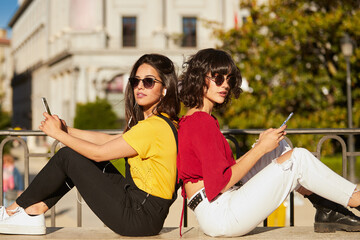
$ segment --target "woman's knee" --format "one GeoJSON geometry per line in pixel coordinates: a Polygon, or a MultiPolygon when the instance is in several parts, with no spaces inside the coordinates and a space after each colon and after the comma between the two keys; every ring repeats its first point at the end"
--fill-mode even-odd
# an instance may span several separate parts
{"type": "Polygon", "coordinates": [[[84,158],[80,154],[68,147],[64,147],[60,149],[59,150],[54,156],[51,160],[51,161],[55,161],[57,164],[58,165],[66,166],[70,163],[80,162],[78,161],[72,161],[75,159],[84,158]]]}
{"type": "Polygon", "coordinates": [[[75,151],[68,147],[63,147],[59,149],[56,154],[58,154],[62,156],[66,156],[71,155],[77,152],[75,152],[75,151]]]}
{"type": "Polygon", "coordinates": [[[315,159],[317,160],[312,153],[308,150],[304,148],[295,148],[287,152],[281,156],[277,159],[277,163],[281,164],[282,163],[289,159],[292,156],[290,155],[294,155],[294,159],[298,161],[302,161],[305,159],[315,159]],[[310,157],[312,158],[307,158],[310,157]]]}
{"type": "Polygon", "coordinates": [[[290,159],[291,156],[294,150],[291,150],[285,153],[279,157],[276,159],[278,160],[276,160],[278,164],[281,164],[289,159],[290,159]]]}

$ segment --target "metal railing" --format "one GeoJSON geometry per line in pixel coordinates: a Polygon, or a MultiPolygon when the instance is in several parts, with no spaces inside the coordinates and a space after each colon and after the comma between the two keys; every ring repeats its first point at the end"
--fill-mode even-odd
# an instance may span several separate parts
{"type": "MultiPolygon", "coordinates": [[[[2,191],[3,181],[3,173],[2,169],[3,163],[3,152],[6,143],[17,140],[24,149],[24,183],[25,189],[29,184],[29,161],[30,157],[45,157],[49,158],[53,156],[59,143],[56,139],[50,147],[50,152],[42,153],[30,153],[26,142],[25,142],[22,137],[33,136],[46,136],[43,132],[39,131],[9,130],[0,131],[0,136],[5,136],[5,139],[2,140],[0,144],[0,164],[1,168],[0,175],[0,184],[1,188],[0,203],[3,203],[3,195],[2,191]]],[[[313,135],[324,135],[319,141],[316,147],[316,151],[312,153],[320,160],[322,146],[325,141],[331,139],[338,141],[340,143],[342,155],[342,176],[346,178],[348,177],[347,168],[347,158],[351,156],[360,156],[360,152],[350,152],[347,150],[347,146],[344,140],[341,136],[348,135],[360,135],[360,128],[346,129],[338,129],[327,128],[323,129],[286,129],[287,136],[292,135],[310,134],[313,135]]],[[[222,132],[227,139],[234,144],[236,156],[239,157],[241,153],[239,144],[236,138],[239,135],[258,135],[265,129],[229,129],[227,130],[222,130],[222,132]]],[[[292,192],[290,196],[290,226],[294,226],[294,196],[292,192]]],[[[82,205],[77,200],[77,226],[82,227],[82,205]]],[[[55,206],[51,208],[51,226],[55,228],[55,221],[56,215],[55,206]]],[[[121,131],[115,130],[101,130],[102,133],[115,134],[121,133],[121,131]]],[[[187,208],[185,208],[184,217],[184,226],[187,226],[187,208]]],[[[294,146],[288,137],[285,138],[292,148],[294,146]]],[[[265,219],[264,226],[267,224],[265,219]]]]}

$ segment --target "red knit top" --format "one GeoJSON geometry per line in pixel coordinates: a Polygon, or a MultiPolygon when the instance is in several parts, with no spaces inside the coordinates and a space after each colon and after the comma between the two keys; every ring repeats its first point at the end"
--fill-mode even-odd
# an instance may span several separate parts
{"type": "MultiPolygon", "coordinates": [[[[229,182],[232,172],[230,167],[236,163],[233,157],[233,154],[227,141],[220,131],[219,124],[216,118],[204,112],[196,112],[189,116],[183,116],[180,120],[178,134],[178,155],[177,160],[178,178],[183,180],[184,184],[188,182],[194,183],[200,180],[204,181],[206,195],[211,202],[229,182]]],[[[187,197],[185,195],[183,190],[183,197],[187,197]]]]}

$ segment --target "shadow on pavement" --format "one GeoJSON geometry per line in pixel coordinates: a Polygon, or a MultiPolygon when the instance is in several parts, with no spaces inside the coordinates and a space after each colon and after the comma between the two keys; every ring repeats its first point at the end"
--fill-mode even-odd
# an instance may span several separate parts
{"type": "MultiPolygon", "coordinates": [[[[71,210],[71,208],[65,208],[67,209],[63,209],[60,211],[56,211],[56,216],[60,216],[64,214],[65,214],[71,210]]],[[[51,215],[46,215],[45,217],[46,219],[51,217],[51,215]]]]}
{"type": "Polygon", "coordinates": [[[46,228],[46,234],[54,233],[55,232],[59,230],[63,229],[63,227],[51,227],[49,228],[50,227],[46,228]]]}
{"type": "Polygon", "coordinates": [[[256,227],[256,228],[247,234],[243,236],[248,236],[258,234],[269,231],[275,230],[280,228],[282,227],[256,227]]]}

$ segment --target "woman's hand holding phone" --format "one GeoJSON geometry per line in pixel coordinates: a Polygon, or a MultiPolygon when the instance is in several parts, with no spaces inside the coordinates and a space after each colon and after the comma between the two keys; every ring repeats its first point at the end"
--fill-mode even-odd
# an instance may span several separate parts
{"type": "Polygon", "coordinates": [[[63,132],[62,127],[62,123],[60,118],[56,115],[50,115],[46,112],[44,112],[43,115],[45,118],[45,120],[41,122],[41,124],[38,128],[49,136],[54,138],[57,139],[56,136],[61,132],[63,132]]]}
{"type": "Polygon", "coordinates": [[[266,151],[264,152],[266,153],[271,151],[278,147],[280,142],[284,139],[286,134],[285,130],[287,127],[286,122],[292,117],[293,113],[292,111],[289,115],[281,125],[280,127],[276,129],[272,128],[268,129],[260,134],[259,139],[257,140],[255,145],[260,145],[262,150],[266,151]]]}
{"type": "Polygon", "coordinates": [[[261,133],[257,142],[256,145],[260,147],[264,152],[264,154],[269,152],[273,150],[277,147],[279,146],[280,140],[281,142],[284,138],[286,134],[285,129],[286,129],[286,125],[283,126],[279,128],[272,128],[268,129],[261,133]]]}
{"type": "MultiPolygon", "coordinates": [[[[50,116],[52,116],[49,106],[45,97],[42,97],[42,102],[45,109],[45,112],[50,116]]],[[[67,125],[65,121],[61,119],[60,118],[61,123],[61,130],[62,130],[67,133],[68,133],[67,125]]],[[[57,115],[53,115],[56,116],[59,120],[59,117],[57,115]]],[[[45,122],[47,118],[44,114],[45,118],[45,122]]],[[[41,125],[43,125],[42,123],[41,125]]],[[[41,128],[40,130],[42,130],[41,128]]]]}

